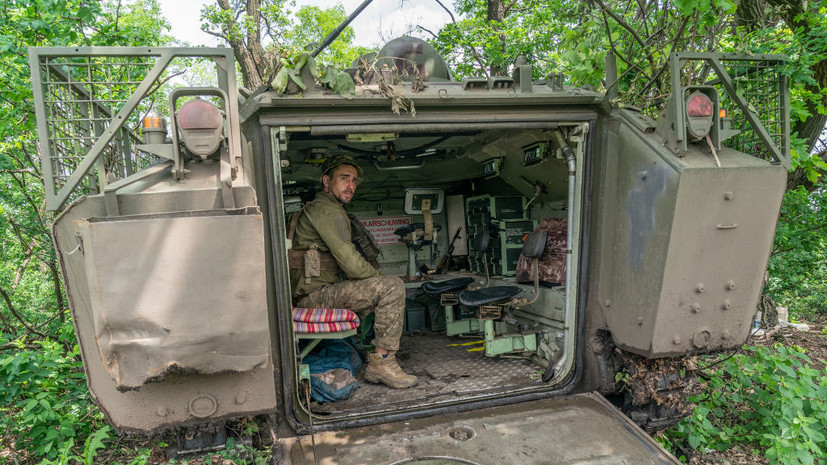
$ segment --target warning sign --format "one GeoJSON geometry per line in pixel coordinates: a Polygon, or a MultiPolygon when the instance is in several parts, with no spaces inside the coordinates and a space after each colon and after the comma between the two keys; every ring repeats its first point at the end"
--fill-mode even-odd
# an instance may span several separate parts
{"type": "Polygon", "coordinates": [[[399,227],[412,223],[412,216],[394,216],[392,217],[377,217],[359,218],[359,220],[373,235],[378,245],[388,245],[401,243],[398,236],[393,233],[399,227]]]}

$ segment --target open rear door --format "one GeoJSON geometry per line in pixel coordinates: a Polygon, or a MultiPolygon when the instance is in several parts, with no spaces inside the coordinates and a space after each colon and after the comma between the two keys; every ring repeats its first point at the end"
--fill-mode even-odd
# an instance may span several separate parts
{"type": "Polygon", "coordinates": [[[314,464],[314,448],[317,463],[342,465],[371,464],[426,464],[430,465],[471,464],[584,464],[677,464],[681,463],[598,394],[580,394],[550,399],[360,428],[355,430],[316,433],[313,438],[305,436],[285,445],[285,463],[297,464],[314,464]]]}

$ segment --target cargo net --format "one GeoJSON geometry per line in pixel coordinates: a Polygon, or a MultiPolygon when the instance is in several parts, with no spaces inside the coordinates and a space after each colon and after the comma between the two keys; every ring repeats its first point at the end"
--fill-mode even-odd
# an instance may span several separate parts
{"type": "MultiPolygon", "coordinates": [[[[734,95],[729,93],[708,59],[690,59],[680,68],[680,81],[682,86],[697,85],[714,86],[718,91],[720,108],[727,110],[731,123],[731,129],[737,129],[741,132],[723,142],[724,146],[773,162],[779,162],[761,138],[758,131],[749,121],[737,101],[741,100],[748,109],[757,115],[770,140],[784,157],[789,157],[787,142],[788,109],[785,108],[784,97],[788,91],[782,87],[785,81],[781,79],[782,60],[738,59],[718,58],[734,83],[736,91],[734,95]]],[[[656,120],[666,108],[668,99],[661,94],[648,100],[644,98],[635,104],[640,105],[648,116],[656,120]]]]}
{"type": "MultiPolygon", "coordinates": [[[[40,57],[40,67],[49,147],[44,152],[51,167],[52,176],[53,192],[57,192],[64,186],[108,126],[113,117],[119,112],[154,64],[157,57],[66,56],[60,57],[40,57]]],[[[109,182],[125,177],[156,162],[158,157],[136,151],[134,145],[142,142],[136,133],[142,114],[140,105],[138,110],[132,112],[125,123],[103,150],[94,166],[73,191],[69,201],[81,195],[97,193],[100,189],[100,177],[109,182]]],[[[143,103],[144,112],[153,104],[143,103]]]]}

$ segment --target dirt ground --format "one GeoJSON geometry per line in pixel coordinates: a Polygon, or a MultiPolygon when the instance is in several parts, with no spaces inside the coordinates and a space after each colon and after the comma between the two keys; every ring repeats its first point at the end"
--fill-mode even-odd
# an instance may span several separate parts
{"type": "MultiPolygon", "coordinates": [[[[769,329],[763,337],[752,336],[746,343],[757,346],[770,346],[779,343],[789,346],[798,346],[805,349],[811,360],[810,366],[816,369],[823,370],[827,361],[827,335],[823,332],[827,323],[827,315],[822,315],[811,321],[800,321],[800,323],[808,324],[810,328],[806,332],[790,327],[783,328],[779,327],[769,329]]],[[[740,445],[724,452],[712,452],[691,457],[689,461],[689,465],[761,465],[768,464],[768,460],[762,456],[755,454],[740,445]]]]}

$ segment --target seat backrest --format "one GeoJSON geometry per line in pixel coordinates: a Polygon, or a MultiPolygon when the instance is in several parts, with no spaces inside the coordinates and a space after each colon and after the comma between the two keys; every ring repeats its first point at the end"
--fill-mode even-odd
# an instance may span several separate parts
{"type": "Polygon", "coordinates": [[[490,242],[490,232],[488,228],[484,228],[476,235],[472,243],[472,247],[475,251],[484,252],[488,250],[490,242]]]}
{"type": "Polygon", "coordinates": [[[522,250],[522,255],[530,259],[539,258],[542,254],[546,246],[547,234],[547,230],[537,230],[528,234],[525,240],[522,250]]]}

